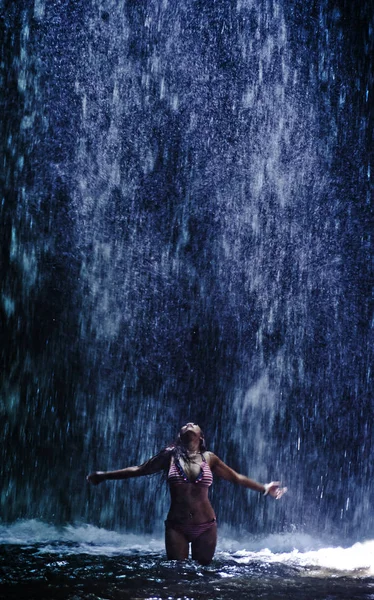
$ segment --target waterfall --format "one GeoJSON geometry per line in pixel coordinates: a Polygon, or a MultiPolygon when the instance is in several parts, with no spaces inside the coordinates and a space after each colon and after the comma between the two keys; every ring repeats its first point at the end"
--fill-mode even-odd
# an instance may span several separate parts
{"type": "Polygon", "coordinates": [[[109,470],[142,462],[172,441],[187,418],[202,425],[210,448],[236,470],[262,481],[280,478],[291,490],[281,503],[270,503],[245,490],[216,481],[212,498],[220,522],[242,531],[338,531],[348,537],[370,536],[372,473],[372,254],[371,113],[373,21],[367,2],[358,9],[321,0],[311,7],[298,0],[185,0],[125,0],[41,0],[1,2],[5,26],[2,50],[7,99],[3,131],[2,266],[1,307],[3,328],[1,394],[3,429],[1,514],[5,522],[28,516],[56,523],[78,521],[149,533],[161,524],[168,500],[158,476],[88,488],[84,477],[91,469],[109,470]],[[354,16],[357,29],[349,30],[354,16]]]}

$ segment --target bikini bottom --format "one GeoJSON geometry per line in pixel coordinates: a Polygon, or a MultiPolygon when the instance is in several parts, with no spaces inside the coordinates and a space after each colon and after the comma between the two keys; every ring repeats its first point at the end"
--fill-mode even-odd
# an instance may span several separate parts
{"type": "Polygon", "coordinates": [[[193,542],[200,537],[203,533],[207,531],[216,525],[216,517],[210,521],[204,523],[198,524],[181,523],[171,520],[165,520],[165,527],[172,529],[180,533],[185,537],[188,542],[193,542]]]}

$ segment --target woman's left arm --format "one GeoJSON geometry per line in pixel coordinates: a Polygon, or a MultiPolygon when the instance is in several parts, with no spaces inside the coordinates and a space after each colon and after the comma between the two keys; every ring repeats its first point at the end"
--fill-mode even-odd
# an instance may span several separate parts
{"type": "Polygon", "coordinates": [[[243,475],[238,473],[227,465],[213,453],[209,453],[209,465],[213,473],[214,474],[226,480],[261,493],[265,495],[269,495],[278,500],[287,490],[287,488],[280,488],[280,482],[273,482],[265,484],[260,483],[243,475]]]}

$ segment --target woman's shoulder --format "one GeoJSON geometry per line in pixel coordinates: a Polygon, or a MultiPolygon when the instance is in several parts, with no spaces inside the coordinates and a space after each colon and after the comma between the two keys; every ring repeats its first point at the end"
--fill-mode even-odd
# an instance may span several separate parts
{"type": "Polygon", "coordinates": [[[148,460],[145,464],[147,464],[153,468],[158,468],[161,470],[166,468],[169,466],[171,458],[173,455],[172,448],[167,447],[164,448],[155,455],[148,460]]]}
{"type": "Polygon", "coordinates": [[[209,465],[210,466],[214,463],[217,457],[216,456],[213,452],[209,451],[205,451],[201,454],[209,465]]]}
{"type": "Polygon", "coordinates": [[[167,446],[160,451],[159,455],[161,459],[164,463],[167,467],[173,460],[175,456],[175,447],[173,446],[167,446]]]}

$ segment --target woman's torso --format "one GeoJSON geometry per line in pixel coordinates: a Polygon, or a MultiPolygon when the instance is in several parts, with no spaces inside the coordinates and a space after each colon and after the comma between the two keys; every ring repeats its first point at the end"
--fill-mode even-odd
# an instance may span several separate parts
{"type": "Polygon", "coordinates": [[[171,456],[168,474],[168,480],[171,497],[171,505],[167,519],[182,523],[188,522],[192,524],[200,524],[211,520],[216,517],[208,497],[208,491],[213,479],[209,464],[210,452],[196,454],[196,457],[191,458],[189,462],[171,456]]]}

